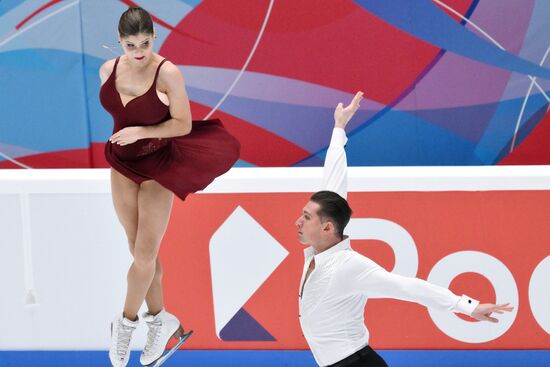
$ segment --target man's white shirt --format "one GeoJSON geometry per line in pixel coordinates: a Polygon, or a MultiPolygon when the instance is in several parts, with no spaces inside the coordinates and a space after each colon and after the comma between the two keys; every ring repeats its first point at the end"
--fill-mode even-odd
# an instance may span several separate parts
{"type": "MultiPolygon", "coordinates": [[[[312,247],[305,249],[305,260],[300,287],[301,293],[299,299],[299,317],[302,330],[317,363],[321,366],[331,365],[349,356],[367,345],[369,340],[369,332],[364,322],[364,309],[368,298],[392,298],[419,303],[427,307],[470,315],[480,302],[464,295],[460,297],[445,288],[437,286],[416,278],[409,278],[390,273],[371,260],[353,250],[350,246],[350,240],[345,236],[344,240],[330,248],[316,255],[312,247]],[[305,285],[304,281],[310,262],[315,256],[315,268],[310,274],[305,285]]],[[[325,161],[323,183],[324,190],[334,191],[345,199],[347,195],[347,160],[344,147],[347,141],[345,130],[336,127],[333,132],[325,161]]]]}

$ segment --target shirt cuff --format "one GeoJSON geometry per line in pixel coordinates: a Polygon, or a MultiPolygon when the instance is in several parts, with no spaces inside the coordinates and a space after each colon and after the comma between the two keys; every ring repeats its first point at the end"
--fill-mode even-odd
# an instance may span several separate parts
{"type": "Polygon", "coordinates": [[[342,128],[334,128],[333,131],[331,139],[330,146],[334,146],[343,147],[346,145],[348,139],[347,138],[345,130],[342,128]]]}
{"type": "Polygon", "coordinates": [[[459,300],[457,304],[455,306],[455,311],[461,313],[468,315],[471,315],[475,309],[479,304],[479,301],[465,295],[462,295],[459,300]]]}

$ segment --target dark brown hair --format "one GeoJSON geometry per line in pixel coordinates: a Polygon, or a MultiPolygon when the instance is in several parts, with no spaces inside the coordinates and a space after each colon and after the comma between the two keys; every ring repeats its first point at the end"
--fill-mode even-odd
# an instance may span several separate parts
{"type": "Polygon", "coordinates": [[[329,221],[333,223],[338,234],[342,239],[344,229],[349,222],[352,214],[352,210],[346,200],[336,193],[331,191],[320,191],[311,196],[310,201],[319,204],[320,208],[317,214],[320,216],[322,222],[329,221]]]}
{"type": "Polygon", "coordinates": [[[145,10],[139,7],[130,7],[122,14],[119,21],[118,30],[120,37],[122,38],[130,36],[135,36],[141,33],[146,34],[154,34],[153,26],[153,22],[151,17],[149,13],[145,10]]]}

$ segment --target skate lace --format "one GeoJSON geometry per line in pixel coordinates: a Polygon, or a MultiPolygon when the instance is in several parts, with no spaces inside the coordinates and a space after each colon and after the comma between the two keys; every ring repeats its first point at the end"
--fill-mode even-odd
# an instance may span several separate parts
{"type": "Polygon", "coordinates": [[[148,323],[149,329],[147,335],[147,340],[146,344],[144,348],[144,355],[148,355],[152,354],[159,339],[161,334],[162,325],[161,321],[157,319],[148,323]]]}
{"type": "Polygon", "coordinates": [[[119,321],[118,335],[117,342],[117,349],[116,347],[117,354],[120,358],[124,358],[128,352],[132,334],[134,328],[126,325],[119,321]]]}

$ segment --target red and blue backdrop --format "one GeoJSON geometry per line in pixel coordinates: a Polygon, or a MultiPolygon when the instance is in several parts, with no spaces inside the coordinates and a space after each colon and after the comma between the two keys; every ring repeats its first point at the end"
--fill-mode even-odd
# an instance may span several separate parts
{"type": "Polygon", "coordinates": [[[390,1],[344,0],[322,1],[228,0],[101,0],[5,0],[0,3],[0,167],[107,167],[101,149],[112,129],[111,117],[100,107],[98,69],[104,61],[122,53],[117,42],[117,18],[129,5],[141,5],[153,15],[157,34],[155,50],[180,67],[185,76],[194,119],[218,116],[243,144],[239,166],[321,166],[329,138],[333,108],[339,101],[347,102],[357,90],[365,91],[365,101],[349,127],[349,164],[354,166],[541,164],[550,163],[550,154],[545,143],[550,136],[548,108],[550,70],[547,58],[550,44],[550,2],[542,0],[396,0],[390,1]]]}

